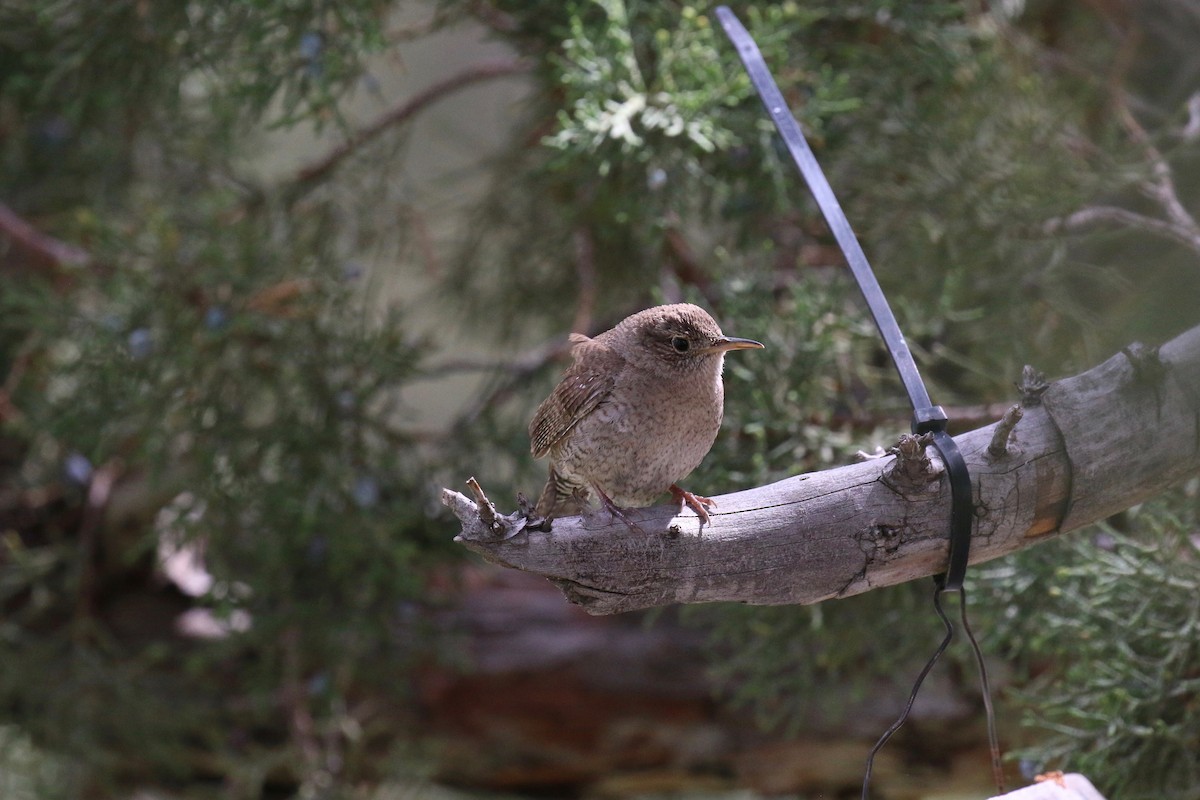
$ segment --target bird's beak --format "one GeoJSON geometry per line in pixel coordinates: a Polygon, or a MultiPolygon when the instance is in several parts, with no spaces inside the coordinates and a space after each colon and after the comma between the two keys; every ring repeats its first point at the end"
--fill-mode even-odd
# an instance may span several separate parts
{"type": "Polygon", "coordinates": [[[757,341],[749,339],[735,337],[723,336],[717,339],[705,352],[725,352],[733,350],[748,349],[764,349],[764,345],[757,341]]]}

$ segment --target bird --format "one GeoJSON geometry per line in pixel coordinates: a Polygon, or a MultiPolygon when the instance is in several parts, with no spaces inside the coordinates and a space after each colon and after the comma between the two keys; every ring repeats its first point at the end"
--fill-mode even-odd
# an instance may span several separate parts
{"type": "Polygon", "coordinates": [[[550,457],[549,477],[534,510],[547,520],[584,513],[593,494],[610,513],[636,530],[624,509],[649,506],[668,491],[682,512],[685,505],[693,509],[703,524],[709,523],[708,509],[716,506],[713,500],[684,490],[677,485],[699,465],[714,444],[724,413],[722,372],[727,351],[764,348],[760,342],[725,335],[713,317],[700,306],[683,303],[657,306],[632,314],[609,330],[591,338],[579,333],[570,334],[569,347],[573,361],[553,391],[538,407],[528,428],[534,458],[550,457]]]}

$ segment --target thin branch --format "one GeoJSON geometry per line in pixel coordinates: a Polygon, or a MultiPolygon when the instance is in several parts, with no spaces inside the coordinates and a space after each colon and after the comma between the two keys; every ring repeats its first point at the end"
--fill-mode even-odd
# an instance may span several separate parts
{"type": "Polygon", "coordinates": [[[1188,116],[1188,120],[1184,127],[1180,132],[1181,138],[1185,141],[1190,142],[1200,138],[1200,92],[1195,92],[1189,99],[1186,105],[1188,116]]]}
{"type": "Polygon", "coordinates": [[[425,108],[459,90],[474,84],[498,78],[526,73],[531,70],[531,64],[520,59],[476,64],[423,90],[381,116],[320,158],[301,169],[291,182],[295,193],[302,194],[323,180],[345,160],[389,129],[407,122],[425,108]]]}
{"type": "Polygon", "coordinates": [[[438,256],[434,237],[426,220],[426,216],[418,207],[406,203],[402,208],[403,214],[407,221],[410,229],[413,233],[417,248],[423,261],[426,275],[432,279],[439,279],[441,271],[441,262],[438,256]]]}
{"type": "Polygon", "coordinates": [[[1145,129],[1136,119],[1125,104],[1118,100],[1116,104],[1117,112],[1131,140],[1142,147],[1145,157],[1151,168],[1155,180],[1143,182],[1141,188],[1144,194],[1160,204],[1171,221],[1182,229],[1189,230],[1200,238],[1200,228],[1195,219],[1184,207],[1179,199],[1171,168],[1166,160],[1151,140],[1145,129]]]}
{"type": "Polygon", "coordinates": [[[663,236],[664,269],[668,267],[681,286],[693,286],[711,307],[719,305],[713,289],[712,281],[683,232],[678,218],[673,213],[668,220],[663,236]]]}
{"type": "Polygon", "coordinates": [[[519,24],[514,16],[494,8],[493,4],[485,2],[472,3],[469,13],[479,22],[497,33],[511,34],[519,31],[519,24]]]}
{"type": "Polygon", "coordinates": [[[1089,206],[1063,217],[1050,219],[1043,224],[1043,233],[1052,234],[1062,231],[1086,229],[1104,223],[1114,223],[1127,227],[1162,236],[1173,240],[1200,253],[1200,229],[1193,229],[1118,207],[1108,206],[1089,206]]]}
{"type": "MultiPolygon", "coordinates": [[[[566,353],[570,342],[564,338],[557,338],[529,350],[517,359],[492,366],[499,369],[501,376],[495,385],[458,416],[446,431],[447,436],[473,422],[489,409],[506,401],[518,386],[524,383],[526,379],[566,353]]],[[[464,371],[474,371],[480,362],[461,360],[445,363],[424,372],[426,377],[438,377],[464,371]]]]}
{"type": "MultiPolygon", "coordinates": [[[[0,202],[0,237],[5,237],[46,266],[51,267],[81,267],[89,265],[92,261],[91,257],[86,251],[42,233],[4,204],[0,202]]],[[[0,259],[0,267],[8,261],[0,259]]]]}
{"type": "Polygon", "coordinates": [[[321,751],[316,724],[307,702],[308,694],[304,679],[301,654],[299,629],[294,625],[284,631],[280,638],[280,644],[283,651],[285,682],[280,698],[287,716],[288,726],[291,738],[301,754],[310,773],[315,772],[321,767],[321,751]]]}
{"type": "Polygon", "coordinates": [[[995,426],[992,438],[987,450],[988,454],[994,458],[1002,458],[1008,454],[1009,440],[1014,429],[1021,419],[1024,413],[1020,404],[1013,404],[1005,413],[999,423],[995,426]]]}
{"type": "MultiPolygon", "coordinates": [[[[1130,140],[1141,148],[1151,171],[1151,178],[1139,183],[1138,190],[1164,209],[1165,220],[1114,207],[1098,206],[1085,207],[1069,215],[1048,220],[1042,227],[1047,234],[1068,230],[1087,228],[1099,223],[1113,223],[1170,239],[1200,253],[1200,226],[1180,201],[1169,163],[1153,142],[1147,131],[1130,110],[1134,104],[1144,111],[1158,113],[1124,88],[1125,79],[1142,39],[1140,30],[1129,28],[1128,19],[1107,19],[1119,41],[1118,50],[1103,84],[1116,115],[1130,140]]],[[[1059,53],[1043,46],[1011,26],[1004,26],[1003,31],[1017,46],[1036,52],[1050,65],[1070,72],[1096,85],[1102,81],[1091,72],[1059,53]]],[[[1200,92],[1188,102],[1189,120],[1181,134],[1186,142],[1200,135],[1200,92]]]]}

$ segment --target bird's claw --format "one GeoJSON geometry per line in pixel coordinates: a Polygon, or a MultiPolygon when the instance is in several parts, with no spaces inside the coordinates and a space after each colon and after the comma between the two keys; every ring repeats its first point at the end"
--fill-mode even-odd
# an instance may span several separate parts
{"type": "Polygon", "coordinates": [[[641,527],[629,517],[625,510],[619,506],[601,489],[597,486],[592,486],[601,501],[602,506],[608,511],[610,515],[624,523],[633,532],[644,535],[645,533],[641,527]]]}
{"type": "Polygon", "coordinates": [[[679,504],[680,512],[685,506],[693,509],[703,524],[710,524],[710,519],[707,508],[716,508],[717,504],[715,500],[686,491],[673,483],[669,490],[674,501],[679,504]]]}

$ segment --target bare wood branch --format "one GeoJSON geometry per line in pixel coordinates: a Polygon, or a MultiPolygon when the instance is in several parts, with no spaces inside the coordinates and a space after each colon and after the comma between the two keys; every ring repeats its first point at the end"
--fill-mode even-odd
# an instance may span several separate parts
{"type": "Polygon", "coordinates": [[[1105,223],[1113,223],[1169,238],[1200,253],[1200,228],[1194,228],[1148,216],[1119,207],[1107,206],[1089,206],[1062,217],[1051,219],[1043,224],[1043,233],[1053,234],[1063,230],[1077,230],[1091,227],[1105,223]]]}
{"type": "Polygon", "coordinates": [[[347,158],[363,146],[377,138],[388,129],[404,123],[428,106],[458,90],[479,82],[528,72],[531,68],[529,63],[517,59],[477,64],[434,84],[403,102],[354,134],[321,158],[301,169],[292,182],[295,190],[302,192],[321,181],[347,158]]]}
{"type": "Polygon", "coordinates": [[[1179,199],[1171,168],[1166,159],[1154,144],[1146,130],[1117,95],[1117,112],[1131,140],[1142,148],[1154,179],[1144,182],[1141,188],[1146,196],[1159,203],[1172,223],[1181,229],[1191,231],[1194,236],[1200,237],[1200,227],[1179,199]]]}
{"type": "MultiPolygon", "coordinates": [[[[1152,137],[1133,113],[1130,106],[1136,98],[1124,89],[1125,79],[1142,38],[1139,30],[1134,28],[1121,38],[1120,47],[1107,80],[1108,91],[1114,112],[1130,141],[1140,147],[1150,171],[1150,177],[1139,182],[1137,187],[1141,194],[1153,201],[1163,210],[1165,220],[1114,207],[1087,207],[1068,215],[1047,221],[1043,227],[1045,233],[1089,227],[1097,223],[1109,222],[1171,239],[1200,253],[1200,225],[1180,200],[1170,163],[1154,143],[1152,137]]],[[[1200,95],[1194,95],[1188,106],[1191,117],[1182,134],[1186,142],[1200,109],[1200,95]]],[[[1120,25],[1116,29],[1126,30],[1128,26],[1120,25]]]]}
{"type": "MultiPolygon", "coordinates": [[[[813,603],[932,575],[944,568],[948,548],[949,492],[936,457],[927,484],[891,480],[894,458],[888,457],[782,480],[773,484],[718,497],[712,524],[701,529],[696,515],[665,506],[631,510],[638,532],[603,513],[557,520],[548,533],[531,524],[503,542],[480,521],[475,503],[459,493],[444,489],[443,498],[464,524],[458,541],[492,561],[545,576],[591,613],[604,614],[676,603],[735,601],[756,604],[813,603]]],[[[955,437],[975,482],[977,517],[973,538],[972,564],[990,560],[1107,517],[1200,472],[1200,326],[1159,348],[1129,348],[1088,372],[1050,384],[1038,404],[1026,404],[1022,418],[1011,430],[1003,456],[988,455],[995,424],[955,437]]]]}
{"type": "Polygon", "coordinates": [[[992,438],[988,448],[988,454],[995,458],[1003,457],[1007,454],[1008,442],[1010,436],[1016,425],[1023,416],[1023,410],[1020,404],[1013,404],[1005,413],[999,423],[995,426],[992,438]]]}

